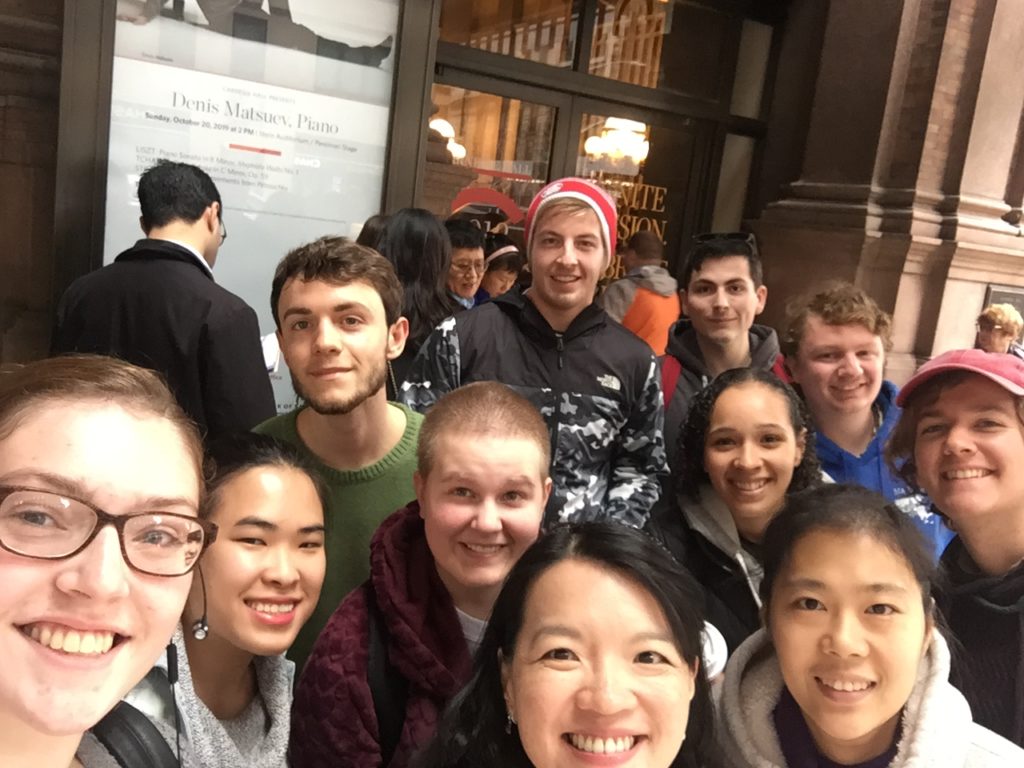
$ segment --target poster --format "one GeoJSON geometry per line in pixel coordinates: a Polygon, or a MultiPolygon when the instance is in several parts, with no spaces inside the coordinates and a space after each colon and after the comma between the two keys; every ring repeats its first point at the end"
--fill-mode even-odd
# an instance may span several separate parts
{"type": "MultiPolygon", "coordinates": [[[[399,0],[371,0],[357,4],[309,0],[265,0],[261,3],[236,0],[141,1],[118,3],[113,69],[104,258],[107,264],[141,236],[136,188],[141,172],[163,158],[200,166],[213,178],[221,195],[227,238],[221,247],[214,270],[216,282],[243,298],[257,313],[262,335],[271,337],[276,328],[268,301],[275,264],[292,248],[328,233],[355,237],[366,218],[378,212],[382,193],[399,0]]],[[[284,362],[271,375],[279,412],[294,407],[295,398],[284,362]]]]}

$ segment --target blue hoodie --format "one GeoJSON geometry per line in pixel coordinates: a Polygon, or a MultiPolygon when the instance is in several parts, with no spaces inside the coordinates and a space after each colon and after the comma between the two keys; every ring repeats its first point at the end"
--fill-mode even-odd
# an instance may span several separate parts
{"type": "Polygon", "coordinates": [[[819,430],[817,434],[817,452],[824,471],[837,482],[854,483],[879,493],[891,501],[912,518],[932,545],[937,560],[955,534],[944,525],[941,518],[931,511],[931,503],[927,496],[910,488],[899,478],[893,475],[884,459],[884,448],[900,417],[901,409],[896,406],[895,401],[898,389],[892,382],[884,381],[875,403],[882,413],[882,424],[862,455],[856,456],[840,448],[819,430]]]}

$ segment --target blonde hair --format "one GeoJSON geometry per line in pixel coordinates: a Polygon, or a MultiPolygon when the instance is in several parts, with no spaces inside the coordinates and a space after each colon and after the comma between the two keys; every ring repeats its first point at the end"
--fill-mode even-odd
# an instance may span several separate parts
{"type": "Polygon", "coordinates": [[[506,386],[496,382],[477,382],[466,385],[446,394],[428,410],[421,427],[417,452],[417,468],[421,476],[427,476],[432,468],[441,438],[448,435],[464,437],[488,436],[530,440],[536,445],[541,456],[541,479],[548,478],[550,459],[550,438],[547,426],[537,408],[525,398],[506,386]]]}
{"type": "Polygon", "coordinates": [[[1001,326],[1003,330],[1015,339],[1019,337],[1022,329],[1024,329],[1024,319],[1019,312],[1013,305],[1005,303],[991,305],[985,308],[978,317],[978,321],[989,320],[995,325],[1001,326]]]}
{"type": "Polygon", "coordinates": [[[610,245],[605,236],[603,229],[600,225],[600,217],[592,204],[578,198],[570,197],[559,197],[542,205],[536,214],[536,218],[530,228],[530,242],[528,246],[528,260],[532,260],[533,242],[534,234],[546,220],[556,213],[575,215],[588,211],[594,214],[599,223],[599,228],[602,245],[605,255],[605,267],[609,263],[613,255],[610,250],[610,245]]]}

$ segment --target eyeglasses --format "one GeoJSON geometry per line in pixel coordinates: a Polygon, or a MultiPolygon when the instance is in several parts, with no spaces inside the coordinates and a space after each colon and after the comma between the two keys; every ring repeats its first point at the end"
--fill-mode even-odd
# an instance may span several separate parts
{"type": "Polygon", "coordinates": [[[203,552],[216,538],[216,524],[187,515],[155,511],[126,515],[112,515],[80,499],[48,491],[18,486],[0,486],[0,548],[24,557],[47,560],[59,560],[73,557],[85,549],[105,526],[112,525],[118,533],[122,555],[129,567],[144,574],[167,577],[180,576],[190,572],[203,552]]]}
{"type": "Polygon", "coordinates": [[[976,329],[979,331],[990,331],[1003,330],[1003,326],[986,319],[987,320],[980,320],[976,322],[976,329]]]}
{"type": "Polygon", "coordinates": [[[486,270],[486,264],[483,260],[472,262],[453,262],[451,265],[452,270],[459,274],[466,276],[473,274],[483,274],[486,270]]]}
{"type": "Polygon", "coordinates": [[[734,232],[711,232],[698,234],[693,237],[693,242],[699,244],[723,241],[732,241],[741,242],[751,247],[756,254],[757,252],[757,244],[755,236],[751,233],[747,232],[736,231],[734,232]]]}
{"type": "Polygon", "coordinates": [[[219,219],[219,229],[220,243],[223,244],[227,237],[228,233],[225,225],[223,219],[219,219]]]}

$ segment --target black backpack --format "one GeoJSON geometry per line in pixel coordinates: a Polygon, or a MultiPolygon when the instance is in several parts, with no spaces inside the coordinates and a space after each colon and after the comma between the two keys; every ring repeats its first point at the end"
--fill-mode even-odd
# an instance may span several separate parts
{"type": "MultiPolygon", "coordinates": [[[[121,701],[98,723],[90,731],[122,768],[181,768],[180,762],[165,740],[163,735],[145,714],[125,701],[121,701]]],[[[178,680],[176,648],[172,642],[167,648],[168,669],[165,677],[161,669],[154,667],[147,676],[158,674],[162,682],[168,683],[172,707],[174,707],[176,725],[178,716],[172,687],[178,680]]]]}
{"type": "Polygon", "coordinates": [[[127,702],[122,701],[90,730],[122,768],[180,768],[180,764],[161,733],[148,717],[127,702]]]}
{"type": "Polygon", "coordinates": [[[400,739],[404,725],[408,695],[408,682],[389,661],[387,649],[389,635],[384,617],[381,612],[372,585],[367,589],[368,630],[368,663],[367,676],[378,726],[383,768],[388,768],[400,739]]]}

